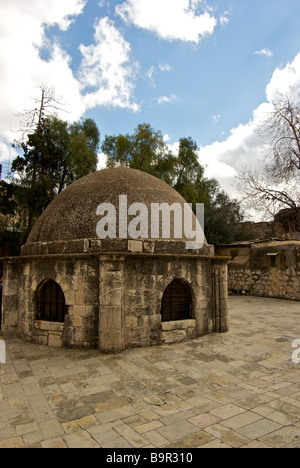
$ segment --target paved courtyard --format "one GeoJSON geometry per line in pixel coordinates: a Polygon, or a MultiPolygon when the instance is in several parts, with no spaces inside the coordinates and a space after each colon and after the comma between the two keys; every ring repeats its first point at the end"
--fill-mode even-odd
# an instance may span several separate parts
{"type": "Polygon", "coordinates": [[[300,447],[300,364],[292,363],[293,341],[300,338],[300,303],[296,302],[250,297],[230,297],[230,333],[222,335],[214,334],[182,344],[143,349],[128,350],[117,356],[102,355],[95,351],[79,351],[48,348],[13,340],[7,341],[7,363],[0,366],[0,447],[86,448],[224,448],[239,447],[243,448],[300,447]]]}

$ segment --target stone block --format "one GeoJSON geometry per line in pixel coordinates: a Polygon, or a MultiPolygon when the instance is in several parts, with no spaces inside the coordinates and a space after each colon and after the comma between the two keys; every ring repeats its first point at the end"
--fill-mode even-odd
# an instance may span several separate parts
{"type": "Polygon", "coordinates": [[[187,335],[185,330],[171,330],[173,331],[168,331],[162,332],[162,339],[163,343],[168,344],[177,343],[185,341],[187,339],[187,335]]]}
{"type": "Polygon", "coordinates": [[[86,309],[84,305],[75,305],[73,308],[73,315],[76,316],[84,316],[86,312],[86,309]]]}
{"type": "Polygon", "coordinates": [[[127,316],[125,320],[125,324],[127,328],[133,328],[137,327],[137,319],[136,317],[128,316],[127,316]]]}
{"type": "Polygon", "coordinates": [[[128,243],[128,250],[129,252],[138,253],[142,253],[143,251],[143,242],[141,241],[133,240],[129,240],[128,243]]]}
{"type": "Polygon", "coordinates": [[[64,326],[64,324],[62,323],[53,322],[43,321],[35,321],[34,327],[39,330],[43,330],[55,332],[63,332],[64,326]]]}
{"type": "Polygon", "coordinates": [[[182,320],[180,321],[174,321],[166,322],[162,322],[162,331],[168,331],[181,330],[185,330],[189,328],[195,328],[196,324],[196,321],[194,320],[182,320]]]}
{"type": "Polygon", "coordinates": [[[106,291],[102,291],[102,293],[100,297],[100,305],[111,306],[121,306],[123,303],[123,289],[111,289],[113,290],[106,291]]]}
{"type": "Polygon", "coordinates": [[[81,305],[85,303],[84,298],[84,292],[82,291],[77,291],[76,294],[76,303],[77,305],[81,305]]]}
{"type": "Polygon", "coordinates": [[[76,316],[73,319],[73,326],[77,327],[81,327],[82,325],[82,317],[76,316]]]}
{"type": "Polygon", "coordinates": [[[47,346],[48,344],[48,334],[46,335],[35,335],[35,339],[34,340],[36,344],[43,346],[47,346]]]}
{"type": "Polygon", "coordinates": [[[50,332],[48,338],[48,346],[52,347],[61,348],[62,346],[62,338],[61,334],[54,334],[50,332]]]}

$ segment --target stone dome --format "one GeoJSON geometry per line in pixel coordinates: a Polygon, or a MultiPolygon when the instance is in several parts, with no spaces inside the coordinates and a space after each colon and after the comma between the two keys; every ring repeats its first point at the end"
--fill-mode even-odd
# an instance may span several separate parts
{"type": "MultiPolygon", "coordinates": [[[[110,203],[119,208],[119,195],[127,195],[128,206],[134,203],[144,203],[151,214],[151,204],[156,203],[160,204],[165,203],[171,204],[178,203],[183,206],[185,200],[171,187],[163,181],[144,172],[123,167],[118,167],[99,171],[88,175],[79,180],[68,187],[52,201],[37,221],[32,230],[25,246],[25,251],[29,251],[28,246],[39,243],[54,243],[84,240],[99,240],[96,230],[97,224],[100,218],[96,213],[98,206],[103,203],[110,203]]],[[[118,214],[117,216],[117,230],[118,228],[118,214]]]]}

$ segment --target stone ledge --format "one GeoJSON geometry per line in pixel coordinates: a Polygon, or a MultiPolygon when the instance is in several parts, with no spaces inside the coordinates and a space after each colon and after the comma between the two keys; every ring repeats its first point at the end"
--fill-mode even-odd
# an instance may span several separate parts
{"type": "Polygon", "coordinates": [[[192,319],[188,320],[173,321],[167,322],[162,322],[162,331],[164,332],[178,330],[185,330],[189,328],[195,328],[196,326],[196,320],[192,319]]]}
{"type": "Polygon", "coordinates": [[[40,321],[35,321],[34,325],[35,329],[41,330],[58,332],[62,333],[64,328],[64,323],[50,322],[44,321],[38,320],[40,321]]]}
{"type": "Polygon", "coordinates": [[[196,338],[196,320],[182,320],[178,321],[162,322],[162,342],[165,344],[179,343],[192,339],[196,338]]]}

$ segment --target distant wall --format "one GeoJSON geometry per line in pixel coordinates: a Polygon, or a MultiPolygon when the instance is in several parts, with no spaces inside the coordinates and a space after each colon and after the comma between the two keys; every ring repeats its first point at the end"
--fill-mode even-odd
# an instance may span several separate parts
{"type": "Polygon", "coordinates": [[[276,238],[284,240],[300,240],[300,208],[295,209],[284,209],[278,212],[274,217],[274,221],[257,223],[253,222],[245,222],[240,224],[241,229],[244,231],[245,235],[244,240],[253,239],[269,239],[276,238]]]}
{"type": "Polygon", "coordinates": [[[274,222],[272,221],[270,222],[262,222],[258,223],[252,222],[245,222],[240,225],[242,229],[245,233],[245,240],[250,237],[254,239],[269,239],[274,237],[274,222]]]}
{"type": "Polygon", "coordinates": [[[232,258],[228,265],[229,270],[228,284],[230,294],[238,294],[278,298],[293,300],[300,300],[300,242],[264,242],[234,249],[232,247],[222,248],[218,253],[222,255],[230,255],[232,258]],[[237,252],[236,256],[232,255],[237,252]]]}

